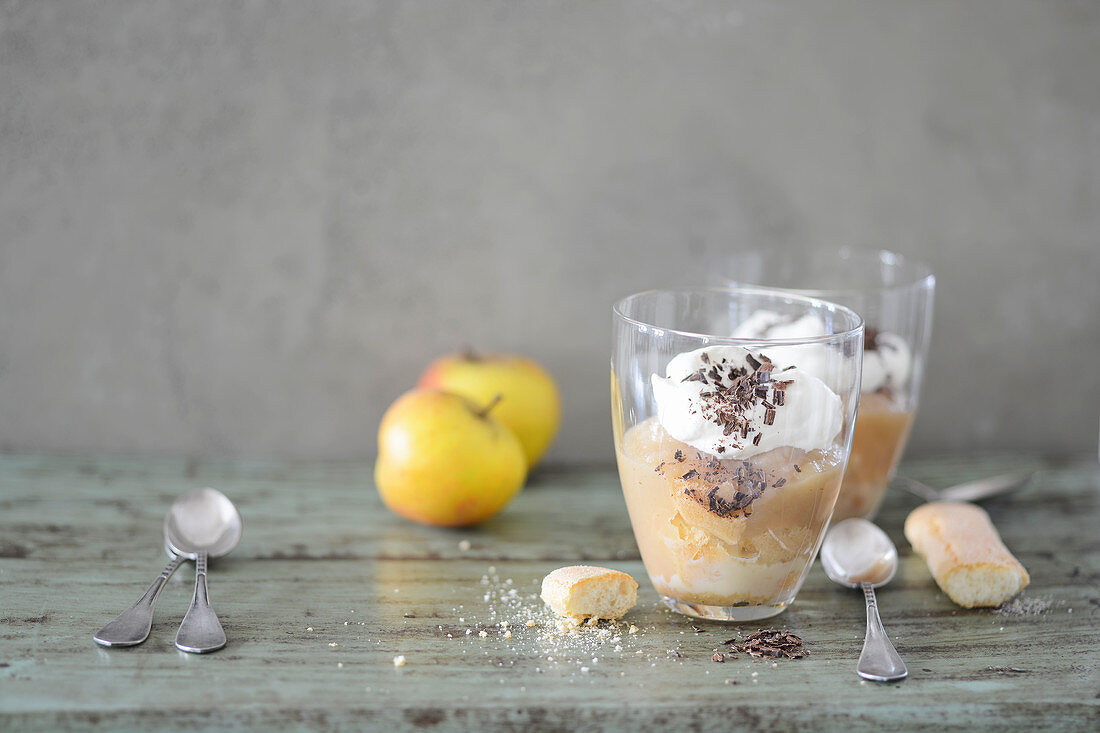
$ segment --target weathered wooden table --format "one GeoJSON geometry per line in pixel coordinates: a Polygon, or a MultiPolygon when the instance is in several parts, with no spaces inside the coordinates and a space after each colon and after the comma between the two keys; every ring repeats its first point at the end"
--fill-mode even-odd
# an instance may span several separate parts
{"type": "Polygon", "coordinates": [[[884,622],[913,673],[907,681],[887,686],[863,682],[853,673],[865,623],[862,596],[833,586],[816,566],[792,609],[767,624],[802,635],[812,655],[802,660],[711,660],[712,652],[737,629],[717,623],[697,623],[662,608],[643,571],[613,470],[542,472],[502,515],[472,531],[435,530],[406,523],[381,507],[364,464],[268,464],[2,456],[0,468],[0,730],[83,728],[152,730],[204,726],[231,729],[395,728],[568,730],[635,729],[893,730],[903,728],[1097,729],[1100,719],[1100,471],[1094,461],[1031,462],[1011,457],[910,461],[903,472],[938,486],[1037,463],[1044,468],[1029,490],[987,504],[1007,543],[1031,572],[1032,582],[1013,611],[961,610],[940,593],[901,535],[902,519],[917,501],[898,491],[879,517],[903,554],[899,575],[879,596],[884,622]],[[190,599],[191,565],[185,565],[164,590],[150,640],[138,648],[109,650],[93,644],[92,633],[133,601],[163,566],[161,519],[176,494],[200,485],[218,486],[239,504],[246,523],[243,543],[231,556],[211,564],[211,595],[231,642],[223,651],[202,657],[177,652],[173,635],[190,599]],[[639,604],[621,627],[558,633],[535,596],[541,576],[557,566],[582,562],[611,565],[634,574],[641,584],[639,604]]]}

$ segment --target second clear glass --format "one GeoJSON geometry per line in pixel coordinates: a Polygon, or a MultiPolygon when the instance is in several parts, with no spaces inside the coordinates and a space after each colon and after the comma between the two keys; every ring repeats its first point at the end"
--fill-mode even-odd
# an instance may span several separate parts
{"type": "MultiPolygon", "coordinates": [[[[931,328],[935,279],[928,266],[888,251],[848,248],[808,247],[782,254],[757,250],[731,256],[726,264],[725,285],[779,288],[804,296],[819,298],[849,307],[861,315],[866,323],[861,399],[848,468],[834,514],[834,522],[853,517],[874,518],[903,453],[917,409],[931,328]]],[[[808,319],[796,322],[758,311],[734,331],[740,335],[804,336],[823,332],[823,326],[808,319]]]]}

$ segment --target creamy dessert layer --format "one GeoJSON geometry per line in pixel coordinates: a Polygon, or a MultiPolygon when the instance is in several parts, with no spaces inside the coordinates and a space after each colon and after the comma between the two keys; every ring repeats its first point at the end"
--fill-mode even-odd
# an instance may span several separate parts
{"type": "Polygon", "coordinates": [[[627,432],[617,452],[625,499],[645,566],[655,587],[662,594],[685,602],[717,606],[786,604],[792,599],[811,563],[840,488],[842,458],[831,452],[780,447],[749,459],[722,459],[702,452],[670,436],[653,417],[627,432]]]}

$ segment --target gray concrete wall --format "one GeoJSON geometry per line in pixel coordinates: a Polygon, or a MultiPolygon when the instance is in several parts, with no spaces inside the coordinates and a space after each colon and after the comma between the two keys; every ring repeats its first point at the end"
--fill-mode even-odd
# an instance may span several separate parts
{"type": "Polygon", "coordinates": [[[939,274],[936,337],[912,450],[1096,450],[1100,386],[1100,4],[1085,0],[849,1],[420,2],[37,2],[0,2],[0,449],[294,457],[370,457],[381,412],[434,355],[467,345],[528,353],[544,361],[564,386],[566,421],[551,457],[556,462],[611,461],[607,390],[610,302],[634,290],[702,279],[707,261],[738,249],[849,242],[894,248],[930,262],[939,274]]]}

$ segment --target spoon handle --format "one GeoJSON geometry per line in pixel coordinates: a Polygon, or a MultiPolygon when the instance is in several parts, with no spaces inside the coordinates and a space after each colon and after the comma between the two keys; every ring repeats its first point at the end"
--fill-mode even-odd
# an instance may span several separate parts
{"type": "Polygon", "coordinates": [[[860,585],[866,598],[867,626],[864,645],[857,666],[858,675],[868,680],[884,682],[895,681],[905,678],[908,674],[906,666],[891,643],[882,625],[878,610],[874,588],[870,583],[865,582],[860,585]]]}
{"type": "Polygon", "coordinates": [[[180,650],[192,653],[204,653],[216,651],[226,645],[227,639],[218,619],[210,603],[207,582],[207,552],[199,551],[196,557],[196,578],[193,599],[176,635],[175,644],[180,650]]]}
{"type": "Polygon", "coordinates": [[[902,487],[911,493],[927,502],[935,502],[943,499],[939,491],[923,483],[911,478],[902,476],[898,476],[894,479],[900,483],[902,487]]]}
{"type": "Polygon", "coordinates": [[[93,639],[99,644],[110,647],[122,647],[138,645],[146,640],[150,633],[155,605],[160,592],[170,577],[183,561],[183,557],[173,556],[172,560],[167,564],[161,573],[135,603],[96,633],[93,639]]]}

